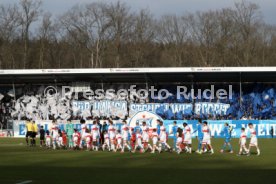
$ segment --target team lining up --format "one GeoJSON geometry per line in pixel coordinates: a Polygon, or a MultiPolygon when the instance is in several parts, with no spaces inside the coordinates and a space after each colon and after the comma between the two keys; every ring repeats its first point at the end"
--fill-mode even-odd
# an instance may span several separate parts
{"type": "MultiPolygon", "coordinates": [[[[107,124],[101,125],[98,120],[93,121],[93,125],[91,126],[91,130],[86,127],[85,120],[81,119],[81,130],[74,129],[74,126],[70,120],[67,124],[64,131],[61,131],[56,121],[52,120],[52,126],[49,131],[45,131],[42,126],[38,128],[34,121],[27,121],[26,126],[27,131],[26,136],[26,142],[29,146],[29,137],[31,137],[31,142],[30,146],[35,146],[35,140],[39,128],[40,137],[40,146],[46,146],[49,150],[50,148],[57,149],[85,149],[88,151],[94,151],[105,150],[117,152],[118,151],[122,152],[128,151],[134,153],[139,150],[142,153],[149,151],[152,153],[158,152],[160,153],[166,151],[170,152],[174,151],[179,154],[184,152],[192,154],[192,134],[197,132],[198,146],[196,153],[200,154],[205,153],[215,154],[211,142],[211,136],[209,127],[207,122],[199,119],[198,122],[197,129],[192,133],[190,127],[185,121],[183,124],[183,129],[174,122],[170,134],[173,134],[173,149],[168,143],[168,133],[161,120],[157,120],[157,128],[150,129],[146,122],[142,122],[142,126],[137,122],[135,127],[130,127],[126,121],[124,121],[119,131],[110,119],[107,124]]],[[[248,149],[246,145],[247,136],[245,128],[241,128],[241,132],[239,142],[240,147],[238,155],[250,155],[250,151],[252,147],[256,147],[257,155],[260,155],[260,151],[256,134],[253,124],[249,122],[250,141],[248,149]]],[[[227,147],[229,147],[229,152],[233,154],[233,149],[231,143],[231,136],[232,128],[228,123],[224,123],[224,130],[220,133],[225,137],[224,143],[220,151],[221,153],[225,152],[227,147]]]]}

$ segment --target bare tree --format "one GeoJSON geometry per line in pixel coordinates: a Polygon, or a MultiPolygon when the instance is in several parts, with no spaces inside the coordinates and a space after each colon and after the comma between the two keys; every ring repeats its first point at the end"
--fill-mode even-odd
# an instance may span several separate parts
{"type": "Polygon", "coordinates": [[[29,42],[30,28],[31,24],[37,21],[41,13],[41,6],[42,2],[39,0],[21,0],[20,3],[20,22],[22,29],[22,38],[24,43],[23,60],[23,68],[25,69],[27,65],[28,56],[29,46],[29,42]]]}
{"type": "Polygon", "coordinates": [[[14,57],[12,52],[11,51],[12,43],[17,36],[17,32],[19,25],[19,15],[17,10],[17,6],[15,4],[13,5],[3,6],[2,4],[0,7],[0,56],[0,68],[3,68],[3,63],[9,63],[10,60],[11,67],[9,68],[14,68],[14,57]],[[11,57],[11,60],[7,59],[11,57]]]}
{"type": "Polygon", "coordinates": [[[38,36],[37,34],[40,43],[38,44],[40,45],[39,50],[39,68],[44,68],[45,66],[45,59],[47,51],[49,48],[49,44],[54,41],[56,40],[56,34],[55,34],[57,31],[56,25],[52,22],[51,17],[52,17],[51,13],[45,13],[43,16],[43,18],[41,24],[38,29],[38,36]]]}

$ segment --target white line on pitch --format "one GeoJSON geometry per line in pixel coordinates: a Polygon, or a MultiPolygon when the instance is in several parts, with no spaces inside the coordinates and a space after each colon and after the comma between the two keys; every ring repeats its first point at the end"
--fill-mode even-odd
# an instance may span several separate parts
{"type": "Polygon", "coordinates": [[[32,183],[32,180],[27,180],[25,181],[23,181],[15,184],[25,184],[32,183]]]}

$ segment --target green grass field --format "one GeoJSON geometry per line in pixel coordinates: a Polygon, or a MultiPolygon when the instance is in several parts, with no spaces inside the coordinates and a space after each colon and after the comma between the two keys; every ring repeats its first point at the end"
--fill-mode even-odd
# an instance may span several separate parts
{"type": "MultiPolygon", "coordinates": [[[[61,150],[48,150],[44,148],[36,147],[34,148],[25,146],[24,139],[6,138],[0,138],[0,184],[17,183],[30,180],[34,183],[64,183],[66,184],[73,183],[77,184],[82,183],[121,183],[126,183],[130,184],[137,183],[171,183],[213,183],[217,184],[254,183],[266,183],[274,178],[276,171],[276,140],[268,139],[259,139],[261,152],[261,156],[243,156],[239,157],[234,154],[224,154],[218,153],[223,142],[223,139],[212,139],[216,154],[212,155],[207,154],[199,155],[195,153],[178,155],[175,153],[170,153],[152,154],[148,153],[142,154],[138,152],[134,154],[130,153],[96,152],[61,150]]],[[[238,148],[238,139],[232,141],[236,152],[238,148]]],[[[197,140],[193,140],[194,150],[196,149],[197,140]]]]}

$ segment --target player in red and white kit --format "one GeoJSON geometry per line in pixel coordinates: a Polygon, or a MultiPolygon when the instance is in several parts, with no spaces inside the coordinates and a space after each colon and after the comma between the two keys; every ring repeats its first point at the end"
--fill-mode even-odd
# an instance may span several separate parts
{"type": "Polygon", "coordinates": [[[146,152],[149,148],[152,152],[152,147],[149,143],[149,128],[146,124],[146,122],[143,122],[142,125],[142,140],[144,152],[146,152]]]}
{"type": "Polygon", "coordinates": [[[116,129],[115,126],[114,126],[112,121],[109,122],[108,132],[110,140],[111,148],[112,151],[116,150],[115,149],[115,138],[116,134],[114,133],[116,133],[116,129]]]}
{"type": "Polygon", "coordinates": [[[98,126],[96,121],[93,121],[93,124],[91,128],[91,132],[93,140],[92,140],[93,142],[92,147],[94,151],[98,151],[98,146],[100,134],[99,126],[98,126]]]}
{"type": "Polygon", "coordinates": [[[197,152],[200,154],[202,154],[204,147],[207,146],[207,147],[211,153],[212,154],[214,154],[213,148],[211,144],[211,135],[210,130],[208,126],[208,124],[205,120],[203,123],[202,133],[203,132],[202,148],[201,151],[197,152]]]}
{"type": "Polygon", "coordinates": [[[191,130],[190,126],[186,123],[183,123],[184,130],[183,134],[184,132],[184,147],[186,148],[187,152],[191,154],[192,152],[192,139],[191,130]]]}
{"type": "Polygon", "coordinates": [[[249,147],[248,154],[250,154],[251,147],[256,147],[257,151],[257,155],[259,156],[260,154],[260,150],[258,146],[258,142],[257,138],[256,131],[252,123],[249,123],[248,125],[251,139],[250,142],[249,147]]]}
{"type": "Polygon", "coordinates": [[[61,131],[63,132],[59,132],[58,143],[59,148],[61,148],[65,149],[67,146],[67,136],[65,132],[66,131],[61,131]]]}
{"type": "Polygon", "coordinates": [[[139,129],[137,129],[136,132],[136,142],[134,150],[132,151],[133,153],[139,148],[141,153],[144,151],[142,143],[142,135],[139,129]]]}
{"type": "Polygon", "coordinates": [[[123,124],[123,126],[121,128],[123,143],[122,152],[124,152],[125,148],[126,147],[130,152],[131,150],[131,148],[129,144],[129,134],[130,130],[129,126],[128,126],[126,121],[124,119],[123,124]]]}
{"type": "Polygon", "coordinates": [[[114,152],[117,152],[117,150],[121,150],[121,153],[123,151],[122,142],[122,136],[120,130],[118,130],[116,136],[116,143],[117,141],[116,150],[115,148],[114,152]]]}
{"type": "Polygon", "coordinates": [[[52,141],[53,149],[56,149],[58,142],[59,135],[58,131],[59,129],[56,121],[54,119],[52,122],[51,133],[52,137],[52,141]]]}
{"type": "Polygon", "coordinates": [[[163,122],[160,122],[160,136],[159,134],[160,141],[159,146],[161,149],[162,151],[162,148],[169,149],[171,152],[171,148],[167,142],[168,135],[167,134],[165,126],[164,127],[163,122]]]}
{"type": "Polygon", "coordinates": [[[151,135],[153,146],[152,145],[153,148],[151,153],[155,153],[155,150],[159,151],[159,154],[161,152],[161,148],[158,147],[158,135],[155,128],[154,130],[153,128],[153,131],[151,135]]]}
{"type": "Polygon", "coordinates": [[[92,148],[92,140],[93,140],[91,132],[90,132],[88,128],[86,131],[85,137],[86,147],[87,147],[87,151],[90,151],[92,148]]]}
{"type": "Polygon", "coordinates": [[[51,142],[52,136],[51,138],[50,133],[47,129],[46,134],[46,146],[48,149],[51,148],[51,142]]]}
{"type": "Polygon", "coordinates": [[[73,145],[74,149],[78,149],[80,147],[81,135],[77,130],[78,129],[74,129],[73,138],[73,145]]]}
{"type": "Polygon", "coordinates": [[[83,119],[80,120],[81,126],[81,138],[79,147],[82,148],[83,148],[83,145],[85,141],[85,136],[87,128],[86,121],[83,119]]]}
{"type": "Polygon", "coordinates": [[[103,132],[104,140],[104,144],[102,146],[103,151],[104,151],[106,147],[108,150],[109,152],[110,150],[110,142],[109,135],[107,131],[105,131],[103,132]]]}
{"type": "Polygon", "coordinates": [[[246,142],[247,136],[245,132],[245,128],[241,128],[241,133],[239,141],[240,148],[239,153],[238,155],[242,155],[243,153],[243,149],[247,154],[248,152],[248,150],[246,146],[246,142]]]}

